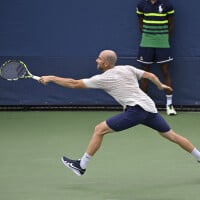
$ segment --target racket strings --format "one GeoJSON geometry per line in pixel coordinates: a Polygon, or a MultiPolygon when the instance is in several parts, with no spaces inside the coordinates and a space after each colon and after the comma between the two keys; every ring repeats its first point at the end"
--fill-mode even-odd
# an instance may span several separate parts
{"type": "Polygon", "coordinates": [[[21,77],[25,75],[26,71],[26,70],[20,63],[16,69],[18,77],[21,77]]]}
{"type": "Polygon", "coordinates": [[[26,72],[26,70],[22,64],[18,62],[13,61],[8,63],[1,69],[1,76],[6,79],[16,79],[20,78],[24,76],[26,72]]]}

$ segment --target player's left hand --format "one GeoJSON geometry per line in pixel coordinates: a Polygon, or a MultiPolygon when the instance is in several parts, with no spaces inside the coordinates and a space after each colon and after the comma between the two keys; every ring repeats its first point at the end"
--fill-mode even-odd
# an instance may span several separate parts
{"type": "Polygon", "coordinates": [[[160,84],[162,85],[158,88],[161,90],[167,90],[171,92],[174,90],[171,88],[171,87],[164,84],[160,84]]]}

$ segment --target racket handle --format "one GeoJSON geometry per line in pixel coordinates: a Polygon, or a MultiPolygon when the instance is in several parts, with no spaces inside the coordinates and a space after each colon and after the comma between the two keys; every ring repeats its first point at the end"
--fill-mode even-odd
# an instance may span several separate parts
{"type": "Polygon", "coordinates": [[[38,81],[40,78],[39,76],[35,76],[33,75],[32,77],[33,79],[38,81]]]}

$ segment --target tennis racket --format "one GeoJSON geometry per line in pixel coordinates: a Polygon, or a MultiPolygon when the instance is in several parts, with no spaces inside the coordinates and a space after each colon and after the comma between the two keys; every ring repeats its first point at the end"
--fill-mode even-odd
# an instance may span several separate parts
{"type": "Polygon", "coordinates": [[[26,65],[23,61],[19,60],[8,60],[1,65],[0,70],[0,76],[4,79],[8,80],[9,81],[15,81],[21,79],[31,78],[37,80],[41,79],[39,78],[41,77],[36,76],[32,74],[31,74],[26,65]]]}

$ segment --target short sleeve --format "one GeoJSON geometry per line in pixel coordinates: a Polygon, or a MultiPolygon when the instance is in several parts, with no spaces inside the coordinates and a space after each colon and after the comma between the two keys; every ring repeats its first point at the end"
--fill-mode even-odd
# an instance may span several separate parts
{"type": "Polygon", "coordinates": [[[144,71],[144,70],[139,69],[135,67],[131,67],[131,71],[135,74],[138,80],[142,78],[144,71]]]}
{"type": "Polygon", "coordinates": [[[139,17],[140,16],[144,14],[143,7],[143,1],[139,1],[136,8],[136,13],[139,17]]]}
{"type": "Polygon", "coordinates": [[[94,76],[90,77],[92,78],[82,79],[82,80],[84,84],[85,84],[87,88],[97,88],[95,89],[100,88],[101,88],[101,75],[96,75],[94,76]]]}

